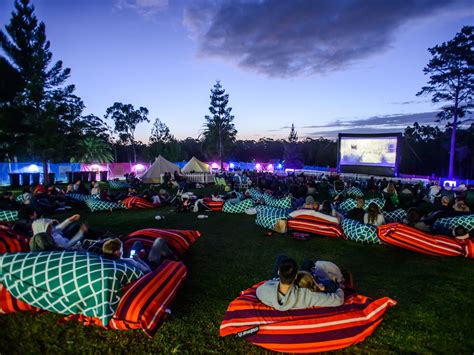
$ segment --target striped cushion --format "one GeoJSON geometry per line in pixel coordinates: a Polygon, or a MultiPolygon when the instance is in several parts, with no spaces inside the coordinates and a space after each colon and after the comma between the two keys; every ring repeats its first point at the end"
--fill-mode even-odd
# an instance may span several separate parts
{"type": "Polygon", "coordinates": [[[471,215],[466,215],[454,217],[444,218],[440,218],[436,220],[433,226],[433,230],[437,233],[452,236],[453,231],[457,226],[461,226],[465,227],[469,231],[474,230],[474,214],[469,214],[471,215]]]}
{"type": "Polygon", "coordinates": [[[119,209],[123,209],[127,208],[121,203],[118,203],[106,201],[103,201],[98,199],[92,198],[88,198],[85,202],[91,211],[92,212],[99,211],[114,210],[119,209]]]}
{"type": "Polygon", "coordinates": [[[18,216],[18,211],[12,210],[0,210],[0,221],[4,221],[9,222],[17,221],[19,219],[18,216]]]}
{"type": "Polygon", "coordinates": [[[458,256],[463,255],[463,248],[461,243],[453,238],[438,235],[434,236],[420,231],[414,228],[398,223],[392,223],[377,227],[377,233],[380,239],[383,243],[403,248],[425,254],[437,256],[458,256]]]}
{"type": "Polygon", "coordinates": [[[19,240],[3,231],[0,231],[0,254],[9,253],[14,253],[21,252],[22,248],[19,240]]]}
{"type": "Polygon", "coordinates": [[[178,255],[183,256],[187,250],[201,235],[199,231],[191,230],[182,230],[160,229],[153,229],[142,229],[129,234],[128,236],[122,238],[126,250],[129,250],[135,241],[141,241],[145,247],[150,248],[153,244],[156,238],[164,238],[178,255]]]}
{"type": "Polygon", "coordinates": [[[277,220],[283,219],[287,219],[289,214],[291,210],[289,209],[285,209],[266,206],[258,206],[256,218],[255,222],[256,224],[265,228],[274,230],[277,220]]]}
{"type": "Polygon", "coordinates": [[[398,222],[402,222],[407,216],[407,212],[403,209],[399,208],[391,212],[382,211],[382,213],[386,222],[387,223],[398,222]]]}
{"type": "Polygon", "coordinates": [[[463,247],[463,255],[468,258],[474,258],[474,240],[470,239],[466,240],[465,239],[462,243],[463,247]]]}
{"type": "Polygon", "coordinates": [[[261,303],[256,296],[256,289],[260,283],[242,292],[240,296],[230,303],[220,327],[220,336],[235,334],[254,344],[273,351],[282,352],[304,353],[328,351],[344,348],[362,341],[374,332],[378,325],[382,322],[385,311],[390,307],[396,305],[396,301],[386,297],[375,300],[354,293],[345,297],[345,303],[339,307],[315,307],[285,311],[278,311],[261,303]]]}
{"type": "Polygon", "coordinates": [[[351,187],[345,191],[348,196],[356,197],[360,196],[364,196],[364,194],[360,188],[355,187],[351,187]]]}
{"type": "Polygon", "coordinates": [[[237,203],[232,203],[228,201],[224,203],[222,211],[226,213],[245,213],[245,211],[249,208],[254,206],[254,203],[252,199],[246,199],[237,203]]]}
{"type": "Polygon", "coordinates": [[[0,314],[5,314],[25,311],[40,312],[41,310],[13,297],[0,282],[0,314]]]}
{"type": "MultiPolygon", "coordinates": [[[[186,268],[183,263],[173,261],[165,260],[157,269],[147,274],[132,284],[128,285],[122,290],[123,294],[115,314],[106,329],[119,329],[123,330],[134,329],[142,329],[149,337],[153,337],[169,313],[168,308],[185,278],[187,273],[186,268]]],[[[104,326],[99,319],[80,315],[74,315],[63,318],[63,321],[77,320],[86,325],[95,325],[104,326]]]]}
{"type": "Polygon", "coordinates": [[[341,222],[341,226],[347,238],[350,240],[363,243],[380,244],[380,241],[377,235],[377,231],[376,227],[371,225],[367,225],[358,221],[346,218],[341,222]]]}
{"type": "Polygon", "coordinates": [[[224,203],[224,201],[213,201],[212,198],[204,198],[203,200],[203,204],[208,208],[213,211],[222,211],[224,203]]]}
{"type": "Polygon", "coordinates": [[[143,198],[135,196],[131,196],[126,198],[122,201],[123,205],[128,209],[147,209],[152,208],[159,207],[159,204],[154,204],[150,202],[143,198]]]}
{"type": "Polygon", "coordinates": [[[108,181],[109,188],[114,190],[121,189],[126,189],[130,187],[131,186],[127,183],[119,181],[108,181]]]}
{"type": "Polygon", "coordinates": [[[308,215],[298,215],[300,216],[289,218],[287,225],[289,231],[294,231],[312,233],[312,234],[326,236],[338,238],[347,239],[341,227],[337,223],[329,222],[324,219],[308,215]]]}

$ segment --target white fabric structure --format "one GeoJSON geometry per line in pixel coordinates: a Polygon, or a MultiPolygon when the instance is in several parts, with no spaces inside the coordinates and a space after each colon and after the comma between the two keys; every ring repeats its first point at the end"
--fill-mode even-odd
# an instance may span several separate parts
{"type": "Polygon", "coordinates": [[[203,162],[202,162],[193,156],[187,164],[183,167],[182,172],[185,173],[189,173],[193,172],[198,173],[209,173],[210,171],[209,165],[203,162]]]}
{"type": "Polygon", "coordinates": [[[169,161],[160,155],[153,163],[147,171],[141,176],[141,180],[145,183],[162,183],[162,177],[165,173],[169,173],[173,174],[176,171],[180,172],[179,166],[169,161]]]}

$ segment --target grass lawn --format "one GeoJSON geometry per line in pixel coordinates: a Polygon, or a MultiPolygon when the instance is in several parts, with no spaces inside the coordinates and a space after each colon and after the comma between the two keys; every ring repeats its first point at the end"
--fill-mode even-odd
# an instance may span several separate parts
{"type": "Polygon", "coordinates": [[[269,277],[276,255],[282,253],[292,256],[299,262],[305,257],[333,261],[341,267],[352,271],[356,288],[361,293],[374,298],[389,296],[397,301],[398,305],[389,309],[378,329],[364,342],[342,351],[369,353],[398,353],[402,352],[466,354],[474,352],[474,261],[462,258],[433,257],[382,245],[365,245],[346,241],[315,237],[307,241],[298,241],[276,234],[272,237],[264,236],[265,230],[255,225],[254,216],[226,214],[212,211],[207,219],[199,220],[194,213],[177,214],[169,209],[88,213],[85,208],[78,211],[90,225],[126,233],[146,227],[193,229],[201,230],[202,236],[190,249],[183,260],[188,269],[188,278],[172,304],[172,314],[165,322],[154,338],[149,338],[141,331],[106,331],[98,327],[86,327],[77,323],[55,324],[60,315],[48,313],[36,315],[21,313],[0,316],[0,354],[22,353],[90,352],[113,353],[131,352],[136,353],[204,352],[209,353],[262,353],[262,349],[232,336],[219,338],[219,326],[228,304],[244,289],[269,277]],[[164,215],[166,219],[159,221],[153,219],[157,213],[164,215]]]}

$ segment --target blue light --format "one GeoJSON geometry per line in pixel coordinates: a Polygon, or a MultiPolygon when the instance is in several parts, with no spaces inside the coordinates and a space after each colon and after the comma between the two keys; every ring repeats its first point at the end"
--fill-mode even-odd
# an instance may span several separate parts
{"type": "Polygon", "coordinates": [[[279,163],[277,167],[279,168],[277,169],[282,169],[282,167],[283,167],[281,163],[279,163]]]}
{"type": "Polygon", "coordinates": [[[235,164],[231,162],[229,165],[231,169],[234,169],[235,165],[235,164]]]}

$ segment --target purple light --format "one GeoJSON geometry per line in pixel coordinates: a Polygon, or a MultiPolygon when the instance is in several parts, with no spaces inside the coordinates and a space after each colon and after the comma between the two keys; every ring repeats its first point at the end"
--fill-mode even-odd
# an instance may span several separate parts
{"type": "Polygon", "coordinates": [[[140,172],[144,170],[145,170],[145,166],[141,164],[137,164],[133,166],[133,170],[137,171],[135,172],[140,172]]]}
{"type": "Polygon", "coordinates": [[[93,164],[91,165],[90,166],[90,170],[93,171],[100,171],[100,166],[97,164],[93,164]]]}
{"type": "Polygon", "coordinates": [[[273,170],[274,168],[273,164],[269,164],[267,167],[267,170],[273,170]]]}
{"type": "Polygon", "coordinates": [[[255,167],[256,167],[257,170],[260,170],[261,168],[261,164],[259,163],[257,163],[255,167]]]}
{"type": "Polygon", "coordinates": [[[216,162],[212,162],[214,163],[211,163],[211,168],[214,169],[218,169],[219,167],[219,166],[216,162]]]}

